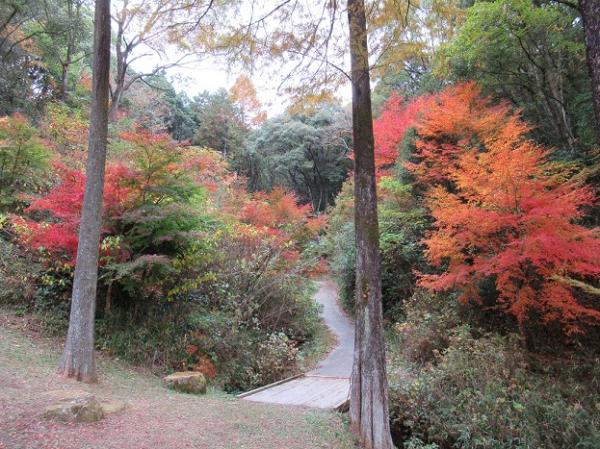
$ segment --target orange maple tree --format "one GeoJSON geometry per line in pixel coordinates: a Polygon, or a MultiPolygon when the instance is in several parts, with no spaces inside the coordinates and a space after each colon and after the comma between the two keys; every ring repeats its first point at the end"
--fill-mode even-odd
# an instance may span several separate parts
{"type": "Polygon", "coordinates": [[[596,200],[593,190],[570,179],[566,167],[548,161],[548,150],[525,137],[530,128],[505,104],[493,105],[472,82],[448,89],[431,102],[418,126],[417,157],[421,162],[407,165],[422,182],[432,185],[427,194],[427,203],[435,220],[435,229],[425,241],[427,247],[426,254],[431,263],[446,268],[442,274],[421,275],[420,284],[434,290],[458,289],[462,292],[461,301],[477,300],[480,281],[494,278],[500,305],[522,325],[534,312],[544,320],[561,322],[568,333],[581,331],[582,323],[600,324],[600,311],[577,300],[575,288],[584,288],[600,276],[600,235],[598,229],[589,229],[576,223],[582,215],[582,207],[592,205],[596,200]]]}

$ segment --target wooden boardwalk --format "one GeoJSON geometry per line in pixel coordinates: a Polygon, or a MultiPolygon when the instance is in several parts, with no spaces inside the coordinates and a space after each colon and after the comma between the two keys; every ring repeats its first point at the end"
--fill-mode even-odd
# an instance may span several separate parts
{"type": "Polygon", "coordinates": [[[307,374],[288,379],[282,382],[270,385],[243,394],[237,397],[250,401],[277,404],[299,406],[314,408],[340,410],[344,409],[347,403],[349,395],[349,379],[345,378],[325,377],[307,374]]]}
{"type": "Polygon", "coordinates": [[[248,401],[324,409],[343,410],[348,406],[350,383],[349,378],[352,364],[354,331],[353,325],[340,308],[337,302],[337,290],[334,283],[326,280],[320,282],[320,288],[315,297],[316,301],[323,305],[323,317],[324,321],[336,335],[338,343],[328,356],[312,371],[289,378],[242,394],[237,397],[248,401]]]}

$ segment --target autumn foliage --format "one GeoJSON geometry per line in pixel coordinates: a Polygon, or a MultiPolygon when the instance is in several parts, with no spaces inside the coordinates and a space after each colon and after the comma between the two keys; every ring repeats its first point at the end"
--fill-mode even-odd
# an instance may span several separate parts
{"type": "Polygon", "coordinates": [[[428,97],[417,97],[411,100],[407,101],[396,93],[393,93],[385,104],[378,118],[373,122],[373,126],[375,142],[375,162],[378,172],[393,165],[398,157],[398,148],[408,129],[415,126],[421,113],[428,101],[428,97]]]}
{"type": "Polygon", "coordinates": [[[424,185],[432,186],[427,193],[427,204],[435,221],[435,229],[425,241],[427,247],[426,254],[432,264],[444,269],[442,274],[422,275],[420,284],[435,290],[458,289],[463,301],[478,301],[480,283],[485,279],[494,279],[500,305],[522,324],[534,314],[546,322],[557,321],[563,324],[567,332],[579,332],[583,323],[597,324],[600,320],[600,311],[578,301],[577,289],[584,288],[600,275],[600,236],[597,229],[589,229],[577,224],[583,207],[592,205],[596,200],[592,190],[571,180],[565,167],[549,162],[548,150],[527,139],[528,127],[507,104],[492,105],[472,82],[447,89],[428,104],[418,125],[417,157],[420,162],[406,165],[424,185]]]}
{"type": "MultiPolygon", "coordinates": [[[[14,223],[19,231],[23,242],[35,249],[44,249],[54,258],[65,259],[66,263],[74,266],[77,250],[79,225],[85,185],[85,175],[82,171],[68,168],[60,164],[55,164],[55,171],[61,181],[45,196],[34,200],[28,209],[29,214],[37,212],[48,214],[50,219],[46,221],[38,221],[21,218],[15,218],[14,223]]],[[[126,180],[132,176],[132,172],[122,164],[107,166],[104,196],[104,204],[105,224],[103,228],[103,235],[111,232],[110,223],[121,216],[132,193],[132,189],[127,185],[126,180]]]]}
{"type": "MultiPolygon", "coordinates": [[[[107,165],[104,194],[104,214],[103,237],[122,234],[119,247],[103,248],[104,255],[116,256],[117,261],[124,262],[132,255],[130,250],[137,248],[144,260],[157,251],[164,250],[165,244],[193,239],[194,213],[192,205],[194,196],[204,191],[211,197],[203,203],[204,213],[217,213],[234,223],[235,233],[249,245],[258,247],[266,241],[291,262],[299,257],[296,245],[315,236],[324,225],[324,216],[313,218],[311,205],[300,205],[295,195],[279,187],[270,192],[247,193],[242,181],[228,169],[222,157],[214,152],[199,148],[178,146],[166,135],[153,133],[147,129],[120,133],[120,139],[130,147],[126,153],[127,162],[112,162],[107,165]]],[[[44,250],[51,259],[74,265],[77,249],[79,224],[85,184],[85,174],[64,164],[56,163],[54,169],[59,181],[46,195],[33,200],[27,211],[30,218],[14,217],[13,221],[22,242],[37,250],[44,250]]]]}

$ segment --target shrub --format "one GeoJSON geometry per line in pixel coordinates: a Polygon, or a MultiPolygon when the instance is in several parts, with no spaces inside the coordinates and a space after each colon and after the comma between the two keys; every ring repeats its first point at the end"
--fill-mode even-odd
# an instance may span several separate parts
{"type": "Polygon", "coordinates": [[[575,357],[552,361],[523,354],[516,335],[505,337],[489,334],[474,338],[474,330],[465,325],[458,325],[449,335],[448,348],[440,352],[435,363],[419,368],[406,361],[391,369],[391,407],[392,423],[397,440],[404,440],[410,436],[438,445],[442,448],[487,449],[546,448],[551,449],[597,447],[600,443],[600,397],[597,386],[600,379],[599,361],[575,357]]]}
{"type": "Polygon", "coordinates": [[[450,336],[454,329],[460,322],[458,312],[452,303],[444,302],[439,296],[433,295],[422,289],[418,289],[412,297],[404,302],[405,321],[395,324],[392,341],[396,342],[397,348],[394,348],[393,353],[401,355],[402,359],[420,366],[433,363],[448,346],[450,341],[450,336]]]}
{"type": "Polygon", "coordinates": [[[50,154],[40,140],[36,129],[29,125],[26,118],[18,113],[8,117],[0,117],[0,210],[9,208],[13,209],[18,206],[21,199],[17,196],[22,193],[34,193],[44,186],[43,175],[46,169],[50,154]]]}
{"type": "Polygon", "coordinates": [[[23,306],[31,305],[34,299],[37,279],[40,275],[41,267],[30,254],[12,242],[12,233],[6,217],[0,214],[0,304],[19,304],[23,306]]]}

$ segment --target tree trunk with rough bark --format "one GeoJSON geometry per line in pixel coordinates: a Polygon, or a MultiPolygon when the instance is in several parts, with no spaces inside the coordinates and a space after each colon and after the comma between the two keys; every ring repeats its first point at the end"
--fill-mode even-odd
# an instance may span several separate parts
{"type": "Polygon", "coordinates": [[[348,0],[348,10],[353,101],[353,132],[355,171],[355,223],[356,245],[356,333],[350,397],[350,429],[359,436],[362,445],[367,449],[389,449],[393,448],[389,424],[388,401],[388,388],[386,370],[381,293],[380,262],[373,133],[366,21],[364,0],[348,0]]]}
{"type": "Polygon", "coordinates": [[[592,82],[592,86],[594,109],[596,121],[596,129],[599,140],[600,138],[600,0],[581,0],[579,6],[583,21],[586,47],[587,60],[592,82]]]}
{"type": "Polygon", "coordinates": [[[102,209],[107,140],[111,33],[110,32],[110,0],[96,0],[95,12],[93,80],[93,96],[92,100],[85,189],[79,235],[79,240],[72,295],[68,335],[58,370],[64,376],[87,382],[96,382],[94,346],[94,325],[98,269],[99,247],[102,219],[102,209]]]}

